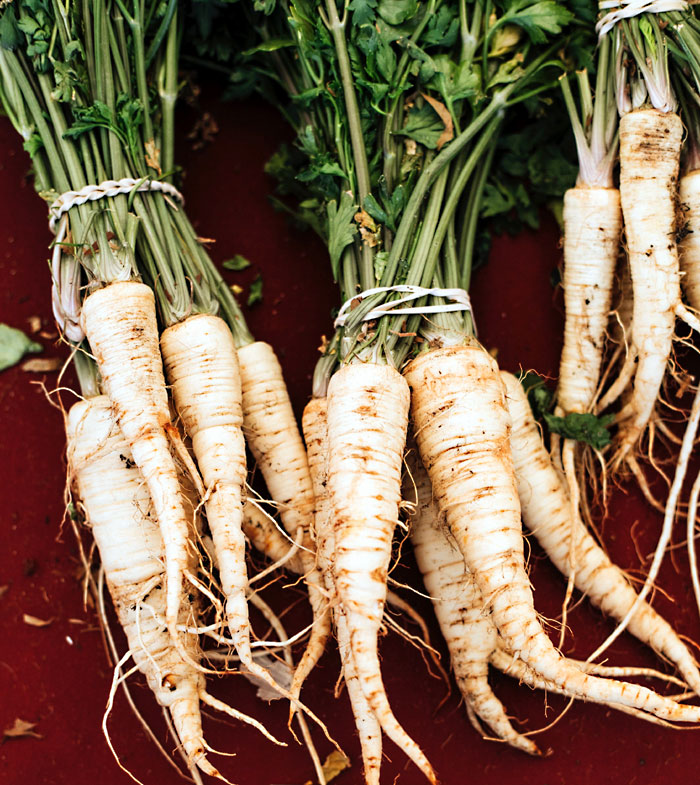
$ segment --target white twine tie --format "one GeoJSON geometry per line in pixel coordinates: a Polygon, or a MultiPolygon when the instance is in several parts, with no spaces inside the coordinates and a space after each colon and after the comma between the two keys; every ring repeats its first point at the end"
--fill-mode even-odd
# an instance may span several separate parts
{"type": "Polygon", "coordinates": [[[51,205],[49,209],[49,226],[52,232],[56,234],[56,226],[62,215],[75,206],[82,205],[89,201],[95,201],[105,198],[109,198],[134,192],[148,192],[159,191],[180,203],[184,203],[184,199],[181,193],[171,184],[147,178],[138,179],[127,177],[118,180],[108,180],[96,185],[88,185],[77,191],[68,191],[60,195],[51,205]]]}
{"type": "Polygon", "coordinates": [[[610,31],[620,20],[634,17],[644,13],[660,13],[676,11],[684,11],[688,9],[690,4],[684,0],[601,0],[598,8],[602,11],[612,9],[596,23],[596,31],[600,38],[610,31]]]}
{"type": "Polygon", "coordinates": [[[379,287],[366,290],[350,298],[342,305],[334,322],[334,327],[339,327],[345,324],[354,303],[358,304],[365,298],[375,294],[386,292],[394,292],[405,293],[404,297],[391,301],[383,303],[365,314],[361,321],[370,321],[385,316],[427,314],[472,310],[468,293],[462,288],[427,288],[419,286],[403,284],[389,287],[379,287]],[[426,296],[442,297],[452,301],[446,303],[403,308],[399,307],[408,302],[414,301],[426,296]]]}
{"type": "Polygon", "coordinates": [[[49,228],[55,236],[52,257],[52,305],[54,316],[61,332],[72,342],[79,343],[85,336],[80,325],[80,264],[76,259],[66,268],[62,246],[68,231],[68,218],[66,214],[71,208],[88,202],[128,194],[132,192],[148,192],[161,191],[168,202],[171,198],[182,204],[184,199],[181,193],[171,184],[147,178],[138,179],[126,177],[119,180],[108,180],[96,185],[88,185],[76,191],[68,191],[61,194],[49,207],[49,228]]]}

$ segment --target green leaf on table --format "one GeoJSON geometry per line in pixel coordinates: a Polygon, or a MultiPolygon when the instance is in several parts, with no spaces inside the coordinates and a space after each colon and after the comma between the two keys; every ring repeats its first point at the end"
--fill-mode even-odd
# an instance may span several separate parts
{"type": "Polygon", "coordinates": [[[251,266],[251,262],[241,255],[237,253],[234,257],[228,260],[224,261],[222,265],[224,269],[235,271],[241,271],[251,266]]]}
{"type": "Polygon", "coordinates": [[[36,353],[40,352],[44,349],[40,344],[33,341],[22,331],[4,324],[0,323],[0,371],[4,370],[16,364],[28,353],[36,353]]]}
{"type": "Polygon", "coordinates": [[[255,305],[263,300],[263,280],[261,275],[258,275],[254,281],[251,284],[247,301],[248,307],[255,305]]]}
{"type": "Polygon", "coordinates": [[[328,247],[334,279],[337,281],[342,252],[346,246],[352,243],[357,232],[357,225],[353,219],[356,212],[356,204],[350,192],[343,192],[340,199],[340,204],[335,200],[329,201],[327,205],[327,221],[328,247]]]}

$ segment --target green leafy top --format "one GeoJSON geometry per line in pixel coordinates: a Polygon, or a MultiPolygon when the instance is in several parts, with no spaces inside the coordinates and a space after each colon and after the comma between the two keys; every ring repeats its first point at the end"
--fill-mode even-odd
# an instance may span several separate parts
{"type": "MultiPolygon", "coordinates": [[[[246,8],[255,32],[233,70],[234,88],[254,86],[280,105],[296,133],[295,143],[280,150],[267,167],[277,179],[279,203],[324,238],[343,301],[368,288],[404,283],[468,288],[478,231],[480,204],[506,108],[526,100],[534,109],[541,94],[552,86],[560,69],[554,46],[545,46],[572,18],[571,12],[553,0],[463,0],[453,3],[442,0],[350,0],[340,7],[332,0],[259,0],[246,8]]],[[[318,368],[315,389],[321,395],[337,357],[347,362],[357,355],[400,365],[417,338],[433,341],[440,335],[464,336],[472,332],[470,314],[439,315],[427,325],[418,318],[387,317],[376,323],[362,321],[370,309],[397,296],[391,293],[366,297],[351,312],[338,344],[332,343],[318,368]]]]}
{"type": "MultiPolygon", "coordinates": [[[[0,100],[32,159],[37,190],[50,203],[61,193],[111,179],[131,178],[171,180],[174,172],[174,108],[179,86],[177,67],[179,41],[178,0],[85,0],[64,4],[56,0],[25,0],[7,5],[0,13],[0,100]]],[[[156,291],[163,320],[167,325],[197,311],[223,313],[240,344],[252,340],[230,291],[221,280],[182,210],[170,210],[163,193],[134,193],[80,205],[68,211],[69,237],[62,245],[64,261],[69,254],[80,262],[85,280],[76,283],[82,292],[112,281],[144,276],[156,291]]]]}

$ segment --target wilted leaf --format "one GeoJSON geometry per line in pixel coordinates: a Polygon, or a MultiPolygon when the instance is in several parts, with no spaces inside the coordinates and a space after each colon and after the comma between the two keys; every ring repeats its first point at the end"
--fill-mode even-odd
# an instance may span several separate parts
{"type": "Polygon", "coordinates": [[[41,734],[37,733],[33,730],[36,727],[37,723],[29,722],[16,717],[12,726],[5,728],[3,732],[3,741],[7,739],[26,737],[31,737],[39,739],[42,738],[41,734]]]}
{"type": "Polygon", "coordinates": [[[146,164],[157,172],[160,177],[163,174],[160,166],[160,149],[156,146],[155,141],[152,139],[145,143],[145,158],[146,164]]]}
{"type": "Polygon", "coordinates": [[[249,267],[252,264],[246,258],[239,254],[237,254],[231,259],[224,261],[222,265],[224,269],[235,271],[241,271],[249,267]]]}
{"type": "Polygon", "coordinates": [[[52,358],[39,358],[29,360],[23,363],[21,367],[23,371],[37,373],[48,373],[58,371],[61,367],[64,361],[59,357],[52,358]]]}
{"type": "Polygon", "coordinates": [[[441,119],[444,125],[444,130],[437,140],[435,148],[439,151],[445,143],[451,141],[454,137],[454,129],[452,117],[446,106],[441,102],[424,93],[420,93],[423,97],[431,106],[441,119]]]}
{"type": "MultiPolygon", "coordinates": [[[[284,662],[279,660],[275,660],[265,655],[256,657],[256,662],[268,671],[272,677],[280,686],[283,690],[289,690],[292,684],[293,674],[289,666],[284,662]]],[[[272,688],[268,683],[257,676],[244,669],[241,672],[252,684],[258,688],[256,694],[260,699],[268,701],[284,699],[283,695],[272,688]]]]}
{"type": "Polygon", "coordinates": [[[15,365],[26,353],[36,353],[42,351],[43,347],[39,344],[32,341],[20,330],[9,326],[5,324],[0,324],[0,371],[15,365]]]}
{"type": "Polygon", "coordinates": [[[26,613],[23,616],[23,620],[25,624],[36,627],[44,627],[48,626],[53,623],[54,620],[53,617],[47,620],[44,620],[26,613]]]}
{"type": "Polygon", "coordinates": [[[351,766],[349,758],[337,750],[333,750],[327,757],[322,768],[326,782],[329,782],[351,766]]]}
{"type": "Polygon", "coordinates": [[[251,284],[247,301],[247,305],[250,307],[263,300],[263,280],[261,275],[258,275],[254,281],[251,284]]]}

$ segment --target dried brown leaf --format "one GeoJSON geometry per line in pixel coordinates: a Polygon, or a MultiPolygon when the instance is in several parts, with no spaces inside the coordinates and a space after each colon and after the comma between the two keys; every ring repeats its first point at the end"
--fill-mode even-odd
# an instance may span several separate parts
{"type": "Polygon", "coordinates": [[[23,620],[25,624],[36,627],[43,627],[48,626],[53,623],[54,619],[53,617],[47,620],[43,620],[39,618],[29,614],[24,613],[23,616],[23,620]]]}
{"type": "Polygon", "coordinates": [[[146,150],[145,158],[146,164],[157,172],[159,177],[163,174],[159,163],[160,155],[160,149],[156,147],[154,139],[152,139],[145,143],[145,152],[146,150]]]}
{"type": "Polygon", "coordinates": [[[426,100],[441,119],[445,127],[437,141],[436,146],[438,151],[448,142],[454,138],[454,129],[452,117],[448,109],[443,103],[424,93],[421,93],[422,97],[426,100]]]}
{"type": "Polygon", "coordinates": [[[33,730],[36,727],[37,723],[29,722],[16,717],[12,726],[5,728],[3,732],[3,741],[14,738],[31,737],[39,739],[42,738],[41,734],[37,733],[33,730]]]}
{"type": "Polygon", "coordinates": [[[61,367],[64,361],[59,357],[52,358],[37,358],[28,360],[23,363],[21,367],[23,371],[34,373],[44,373],[57,372],[61,367]]]}
{"type": "Polygon", "coordinates": [[[337,750],[333,750],[327,757],[322,768],[326,782],[329,782],[351,766],[349,758],[337,750]]]}
{"type": "Polygon", "coordinates": [[[41,328],[41,317],[37,316],[38,315],[34,315],[27,318],[27,321],[29,325],[29,333],[37,333],[41,328]]]}

